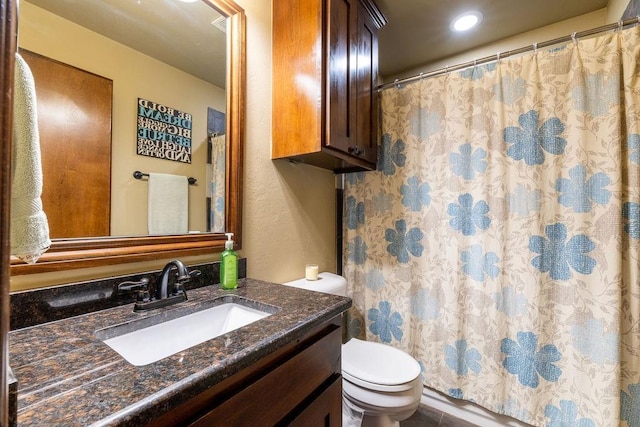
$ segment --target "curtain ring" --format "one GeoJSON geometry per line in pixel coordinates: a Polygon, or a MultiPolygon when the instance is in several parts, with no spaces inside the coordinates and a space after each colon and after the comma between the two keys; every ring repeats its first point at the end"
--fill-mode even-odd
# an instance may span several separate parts
{"type": "Polygon", "coordinates": [[[573,32],[571,36],[572,40],[573,40],[574,44],[577,44],[576,32],[573,32]]]}
{"type": "Polygon", "coordinates": [[[400,82],[399,84],[399,79],[395,79],[394,82],[395,87],[398,89],[402,88],[401,87],[400,82]]]}
{"type": "Polygon", "coordinates": [[[473,62],[474,68],[477,66],[477,60],[475,57],[473,62]]]}
{"type": "Polygon", "coordinates": [[[618,22],[618,26],[617,30],[620,31],[623,29],[623,21],[621,18],[618,22]]]}
{"type": "Polygon", "coordinates": [[[496,62],[498,63],[500,62],[500,58],[501,54],[500,52],[497,52],[496,57],[496,62]]]}
{"type": "Polygon", "coordinates": [[[419,79],[422,80],[424,78],[424,74],[422,71],[419,75],[419,79]]]}
{"type": "Polygon", "coordinates": [[[637,15],[636,20],[637,18],[637,23],[640,24],[640,15],[637,15]]]}
{"type": "Polygon", "coordinates": [[[534,53],[537,53],[538,43],[536,42],[534,43],[533,44],[533,49],[534,53]]]}

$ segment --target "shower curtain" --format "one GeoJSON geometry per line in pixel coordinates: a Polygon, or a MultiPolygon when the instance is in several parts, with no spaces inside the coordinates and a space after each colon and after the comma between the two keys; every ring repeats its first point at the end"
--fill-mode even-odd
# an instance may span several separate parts
{"type": "Polygon", "coordinates": [[[381,92],[382,134],[378,170],[345,176],[344,271],[354,303],[349,322],[350,335],[386,343],[410,353],[421,365],[424,385],[538,426],[640,426],[640,29],[632,28],[569,43],[563,46],[423,80],[381,92]]]}
{"type": "Polygon", "coordinates": [[[216,233],[225,233],[225,202],[226,180],[226,137],[224,133],[219,135],[210,135],[209,140],[211,156],[208,166],[208,196],[211,202],[209,212],[209,221],[210,227],[209,231],[216,233]]]}

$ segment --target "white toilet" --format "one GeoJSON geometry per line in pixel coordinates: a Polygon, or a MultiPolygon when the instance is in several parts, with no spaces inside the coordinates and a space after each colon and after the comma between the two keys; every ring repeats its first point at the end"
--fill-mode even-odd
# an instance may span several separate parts
{"type": "MultiPolygon", "coordinates": [[[[399,422],[411,416],[419,406],[422,391],[421,370],[418,362],[407,353],[387,345],[353,338],[342,346],[343,406],[343,426],[398,426],[399,422]]],[[[324,272],[318,275],[319,280],[313,281],[302,279],[285,283],[285,285],[316,291],[346,296],[346,281],[342,276],[324,272]]]]}

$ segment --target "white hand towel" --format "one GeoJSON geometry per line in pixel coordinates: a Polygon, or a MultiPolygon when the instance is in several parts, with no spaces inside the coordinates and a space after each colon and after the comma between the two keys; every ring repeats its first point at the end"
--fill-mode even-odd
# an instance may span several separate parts
{"type": "Polygon", "coordinates": [[[155,235],[162,234],[186,234],[188,231],[188,180],[186,176],[181,176],[169,174],[153,173],[149,173],[148,187],[148,220],[149,234],[155,235]]]}
{"type": "Polygon", "coordinates": [[[11,217],[10,230],[11,254],[31,264],[36,262],[39,257],[50,247],[49,228],[47,218],[42,209],[42,178],[41,157],[37,116],[37,103],[33,76],[27,64],[21,56],[16,53],[14,93],[13,135],[11,202],[11,217]]]}

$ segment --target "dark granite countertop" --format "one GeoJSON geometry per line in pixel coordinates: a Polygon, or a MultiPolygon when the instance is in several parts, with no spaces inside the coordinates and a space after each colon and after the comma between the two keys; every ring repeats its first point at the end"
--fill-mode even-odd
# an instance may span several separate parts
{"type": "Polygon", "coordinates": [[[350,307],[350,299],[251,279],[240,279],[238,291],[223,291],[217,285],[188,290],[189,300],[180,304],[143,313],[134,313],[130,304],[17,330],[10,331],[10,362],[18,382],[18,426],[138,426],[176,407],[210,387],[257,361],[262,357],[302,336],[316,326],[322,324],[350,307]],[[280,311],[261,320],[146,366],[133,366],[95,336],[95,330],[208,300],[228,294],[234,294],[254,301],[279,307],[280,311]]]}

